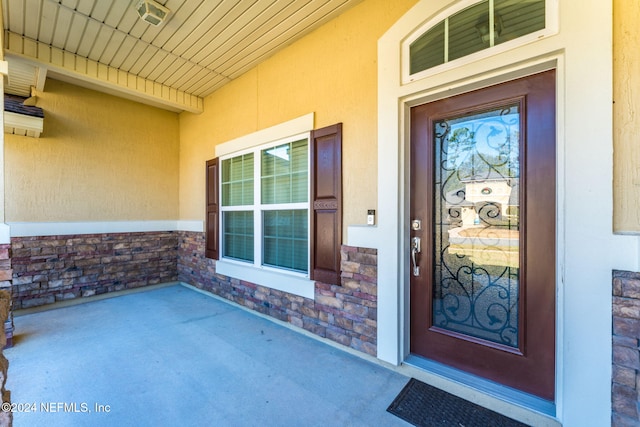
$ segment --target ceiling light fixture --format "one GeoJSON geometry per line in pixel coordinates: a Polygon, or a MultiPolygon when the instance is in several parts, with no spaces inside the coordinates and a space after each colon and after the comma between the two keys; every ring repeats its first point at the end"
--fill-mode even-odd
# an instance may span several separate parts
{"type": "Polygon", "coordinates": [[[492,35],[490,33],[489,29],[491,25],[490,20],[490,16],[486,15],[480,18],[475,26],[477,32],[483,43],[488,43],[493,41],[497,41],[503,30],[503,22],[502,18],[498,13],[494,13],[493,26],[494,29],[493,34],[493,40],[491,40],[492,35]]]}
{"type": "Polygon", "coordinates": [[[136,10],[139,16],[142,20],[155,26],[161,25],[166,19],[170,12],[170,10],[162,5],[152,0],[140,0],[136,6],[136,10]]]}

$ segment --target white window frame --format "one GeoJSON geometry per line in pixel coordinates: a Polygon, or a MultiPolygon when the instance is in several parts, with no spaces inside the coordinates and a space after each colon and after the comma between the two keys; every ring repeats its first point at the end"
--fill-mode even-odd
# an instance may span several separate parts
{"type": "Polygon", "coordinates": [[[463,0],[435,15],[414,31],[402,42],[401,51],[402,58],[401,65],[401,81],[403,85],[460,67],[477,61],[539,40],[557,34],[559,30],[558,25],[559,18],[558,13],[558,0],[545,0],[545,28],[543,29],[479,51],[427,69],[414,74],[410,74],[410,45],[432,28],[455,14],[484,0],[463,0]]]}
{"type": "MultiPolygon", "coordinates": [[[[310,164],[309,148],[310,140],[310,132],[301,134],[288,137],[235,153],[220,157],[221,169],[224,161],[233,158],[247,154],[253,153],[253,175],[254,181],[253,190],[253,204],[245,205],[225,206],[220,202],[220,224],[221,236],[224,236],[224,212],[244,212],[249,211],[253,212],[253,227],[254,245],[253,262],[225,257],[224,237],[221,241],[221,253],[220,258],[232,262],[267,270],[289,274],[305,278],[309,278],[309,253],[310,229],[307,230],[307,272],[303,272],[281,268],[264,264],[263,247],[263,215],[265,211],[288,210],[307,210],[307,223],[310,224],[310,205],[309,200],[310,194],[309,179],[307,185],[307,202],[273,204],[263,204],[261,200],[262,177],[261,172],[262,152],[270,148],[302,140],[307,140],[307,174],[309,178],[310,164]]],[[[222,188],[222,174],[220,174],[220,188],[222,188]]]]}
{"type": "MultiPolygon", "coordinates": [[[[303,273],[262,265],[262,208],[251,205],[232,207],[228,210],[254,210],[254,241],[259,242],[259,249],[254,246],[254,262],[252,263],[222,257],[216,261],[216,273],[307,298],[314,299],[315,283],[309,279],[309,272],[303,273]],[[259,239],[255,236],[259,229],[259,239]],[[255,214],[260,211],[260,215],[255,214]]],[[[220,162],[226,159],[254,151],[254,179],[260,179],[260,154],[263,149],[306,138],[309,142],[310,151],[310,135],[314,125],[314,113],[306,115],[241,137],[216,146],[215,155],[220,158],[220,162]]],[[[279,207],[285,207],[292,210],[297,204],[285,204],[281,205],[267,205],[269,210],[275,210],[279,207]]],[[[260,200],[260,186],[258,180],[258,186],[254,181],[254,203],[260,200]]],[[[310,217],[311,214],[309,196],[307,202],[302,204],[310,217]]],[[[222,234],[222,215],[220,215],[220,229],[222,234]]],[[[221,213],[226,210],[221,205],[221,213]]],[[[311,231],[309,227],[309,242],[311,231]]],[[[307,162],[310,158],[309,152],[307,162]]],[[[310,163],[308,165],[310,174],[310,163]]]]}

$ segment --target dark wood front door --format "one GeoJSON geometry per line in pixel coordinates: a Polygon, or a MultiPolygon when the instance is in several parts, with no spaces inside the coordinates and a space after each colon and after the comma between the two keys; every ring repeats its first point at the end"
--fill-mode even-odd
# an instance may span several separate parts
{"type": "Polygon", "coordinates": [[[554,70],[415,107],[411,111],[411,337],[410,352],[549,400],[554,400],[555,368],[555,236],[556,232],[555,131],[555,72],[554,70]]]}

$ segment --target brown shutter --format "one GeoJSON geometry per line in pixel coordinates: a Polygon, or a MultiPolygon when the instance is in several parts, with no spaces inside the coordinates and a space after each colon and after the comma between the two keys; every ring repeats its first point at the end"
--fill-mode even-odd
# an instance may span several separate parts
{"type": "Polygon", "coordinates": [[[219,171],[218,167],[219,165],[218,158],[206,161],[206,242],[205,257],[213,259],[219,259],[219,178],[218,180],[219,171]]]}
{"type": "Polygon", "coordinates": [[[312,280],[330,284],[340,284],[340,255],[342,232],[342,167],[341,156],[342,134],[342,122],[331,126],[313,131],[311,137],[311,199],[312,203],[310,256],[311,264],[310,268],[312,280]]]}

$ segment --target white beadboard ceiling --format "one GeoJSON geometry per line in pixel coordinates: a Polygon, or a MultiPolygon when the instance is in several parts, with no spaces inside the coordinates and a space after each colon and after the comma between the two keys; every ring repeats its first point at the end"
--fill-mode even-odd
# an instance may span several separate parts
{"type": "Polygon", "coordinates": [[[46,91],[46,80],[48,76],[175,111],[202,112],[203,98],[244,73],[278,51],[363,0],[158,0],[171,11],[165,22],[157,27],[140,20],[135,10],[136,0],[2,0],[5,58],[9,64],[9,77],[5,92],[29,97],[32,87],[46,91]]]}

